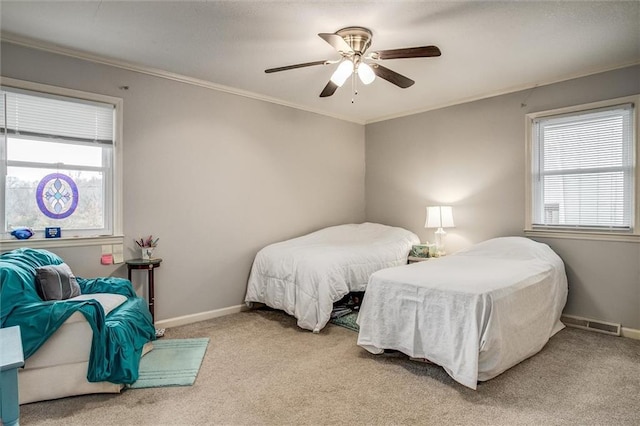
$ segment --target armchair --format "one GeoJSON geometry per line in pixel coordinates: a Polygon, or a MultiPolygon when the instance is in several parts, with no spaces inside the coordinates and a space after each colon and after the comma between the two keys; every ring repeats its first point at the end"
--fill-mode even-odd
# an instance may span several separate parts
{"type": "Polygon", "coordinates": [[[81,294],[64,300],[43,300],[37,289],[36,277],[40,269],[47,266],[63,264],[63,260],[52,252],[25,248],[12,251],[0,255],[0,327],[20,326],[25,360],[24,368],[18,374],[20,404],[24,403],[90,393],[119,392],[124,384],[129,384],[137,381],[139,362],[144,345],[155,338],[155,331],[146,302],[136,295],[129,280],[114,277],[90,279],[76,278],[81,294]]]}

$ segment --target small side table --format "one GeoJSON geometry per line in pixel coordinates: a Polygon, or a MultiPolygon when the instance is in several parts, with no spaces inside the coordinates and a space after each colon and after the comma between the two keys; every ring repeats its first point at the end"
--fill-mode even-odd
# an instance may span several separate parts
{"type": "MultiPolygon", "coordinates": [[[[132,270],[148,270],[148,298],[149,310],[151,314],[152,320],[155,324],[154,309],[154,304],[155,300],[154,291],[154,270],[160,267],[162,260],[161,258],[148,259],[150,260],[142,259],[132,259],[126,261],[128,272],[128,278],[131,282],[132,274],[132,270]]],[[[165,329],[156,329],[156,337],[163,337],[165,329]]]]}
{"type": "Polygon", "coordinates": [[[19,399],[17,369],[24,365],[24,360],[20,329],[17,325],[12,327],[0,328],[0,424],[7,426],[19,426],[19,399]]]}

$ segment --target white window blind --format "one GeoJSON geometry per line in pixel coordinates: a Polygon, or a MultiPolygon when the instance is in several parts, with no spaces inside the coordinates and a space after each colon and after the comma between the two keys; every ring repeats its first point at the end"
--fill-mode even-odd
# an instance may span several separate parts
{"type": "Polygon", "coordinates": [[[3,88],[4,102],[0,102],[0,128],[9,134],[25,137],[66,139],[70,141],[106,144],[113,144],[114,136],[114,105],[38,93],[33,95],[19,89],[3,88]]]}
{"type": "Polygon", "coordinates": [[[610,107],[567,114],[537,118],[533,122],[532,183],[533,195],[533,227],[607,230],[633,230],[634,165],[633,152],[633,127],[634,107],[632,103],[610,107]]]}

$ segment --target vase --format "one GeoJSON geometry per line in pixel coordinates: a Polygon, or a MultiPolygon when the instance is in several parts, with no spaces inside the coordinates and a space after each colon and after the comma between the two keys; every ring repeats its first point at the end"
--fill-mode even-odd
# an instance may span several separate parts
{"type": "Polygon", "coordinates": [[[152,259],[155,247],[142,247],[141,250],[142,256],[140,257],[144,260],[148,260],[152,259]]]}

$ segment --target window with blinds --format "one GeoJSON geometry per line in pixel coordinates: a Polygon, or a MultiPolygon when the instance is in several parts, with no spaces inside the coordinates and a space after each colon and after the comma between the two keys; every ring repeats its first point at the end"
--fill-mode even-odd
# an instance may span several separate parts
{"type": "Polygon", "coordinates": [[[42,238],[45,227],[60,227],[64,237],[113,235],[114,217],[114,177],[115,106],[112,104],[3,86],[0,91],[0,155],[0,179],[3,203],[0,212],[2,216],[2,239],[10,239],[12,230],[22,227],[32,228],[42,238]]]}
{"type": "Polygon", "coordinates": [[[633,231],[634,219],[634,104],[629,103],[601,108],[535,118],[532,122],[531,150],[532,228],[603,231],[633,231]]]}

